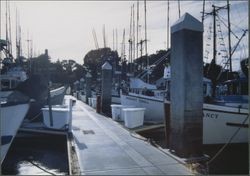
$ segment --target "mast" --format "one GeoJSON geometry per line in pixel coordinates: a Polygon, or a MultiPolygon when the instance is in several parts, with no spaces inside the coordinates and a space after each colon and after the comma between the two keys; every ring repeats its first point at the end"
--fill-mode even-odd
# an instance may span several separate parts
{"type": "Polygon", "coordinates": [[[104,48],[106,48],[106,42],[105,29],[105,23],[103,26],[103,36],[104,48]]]}
{"type": "Polygon", "coordinates": [[[227,8],[228,22],[228,42],[229,52],[228,50],[229,55],[228,53],[229,58],[230,72],[232,72],[232,56],[231,49],[232,51],[231,44],[231,30],[230,15],[230,7],[229,0],[227,0],[227,8]]]}
{"type": "Polygon", "coordinates": [[[203,0],[203,5],[202,18],[202,24],[204,24],[204,19],[205,7],[205,0],[203,0]]]}
{"type": "MultiPolygon", "coordinates": [[[[9,36],[9,43],[10,47],[9,50],[12,55],[12,43],[11,30],[11,23],[10,10],[10,4],[8,4],[8,8],[9,14],[8,13],[9,21],[9,31],[10,29],[9,36]]],[[[13,62],[12,58],[11,56],[11,59],[13,62]]]]}
{"type": "Polygon", "coordinates": [[[20,57],[19,56],[18,49],[18,22],[17,15],[18,17],[17,12],[17,7],[16,9],[16,58],[20,57]]]}
{"type": "Polygon", "coordinates": [[[179,19],[181,14],[180,7],[180,0],[178,0],[178,5],[179,17],[179,19]]]}
{"type": "Polygon", "coordinates": [[[129,63],[133,62],[132,61],[132,5],[131,7],[130,22],[130,26],[129,41],[129,63]]]}
{"type": "Polygon", "coordinates": [[[125,42],[124,44],[125,40],[125,29],[123,29],[123,36],[121,46],[121,58],[122,62],[125,61],[125,42]]]}
{"type": "Polygon", "coordinates": [[[96,35],[95,29],[93,27],[92,32],[94,41],[96,49],[99,49],[99,47],[96,35]]]}
{"type": "MultiPolygon", "coordinates": [[[[8,12],[7,8],[8,10],[7,0],[6,1],[6,11],[5,15],[6,21],[6,38],[7,46],[6,47],[9,52],[9,45],[8,41],[9,43],[8,34],[8,12]]],[[[9,57],[9,56],[8,55],[8,57],[9,57]]]]}
{"type": "Polygon", "coordinates": [[[213,9],[212,16],[213,14],[213,32],[214,30],[213,37],[213,59],[215,65],[216,63],[216,57],[217,53],[216,46],[217,48],[216,43],[216,12],[215,7],[216,6],[212,5],[213,9]]]}
{"type": "MultiPolygon", "coordinates": [[[[0,38],[2,38],[2,31],[0,27],[0,38]]],[[[0,11],[2,11],[2,6],[0,2],[0,11]]],[[[0,15],[0,21],[2,21],[2,15],[0,15]]],[[[0,69],[1,67],[1,60],[0,62],[0,69]]],[[[1,53],[0,55],[1,56],[1,53]]],[[[1,57],[1,58],[2,58],[3,57],[1,57]]]]}
{"type": "Polygon", "coordinates": [[[139,27],[139,0],[137,0],[137,18],[136,31],[136,58],[138,58],[138,35],[139,31],[138,33],[139,27]]]}
{"type": "MultiPolygon", "coordinates": [[[[147,62],[147,69],[150,69],[148,68],[149,66],[149,60],[147,50],[147,30],[146,15],[146,0],[144,0],[144,6],[145,14],[144,12],[145,16],[145,51],[147,62]]],[[[149,74],[147,74],[147,83],[149,83],[149,74]]]]}
{"type": "Polygon", "coordinates": [[[126,50],[125,45],[125,29],[124,27],[123,36],[123,61],[125,61],[126,53],[126,51],[125,48],[126,50]]]}
{"type": "Polygon", "coordinates": [[[115,50],[114,43],[114,28],[113,31],[113,52],[115,50]]]}
{"type": "Polygon", "coordinates": [[[21,53],[21,33],[20,22],[19,15],[17,9],[16,10],[16,58],[19,59],[20,59],[21,53]]]}
{"type": "MultiPolygon", "coordinates": [[[[31,48],[30,48],[30,60],[33,57],[33,40],[31,39],[31,48]]],[[[32,38],[32,37],[31,37],[32,38]]]]}
{"type": "Polygon", "coordinates": [[[135,56],[135,12],[134,8],[135,10],[134,5],[133,3],[133,32],[131,33],[133,33],[132,37],[133,39],[132,40],[133,48],[132,52],[133,50],[133,58],[132,56],[134,62],[135,56]]]}
{"type": "Polygon", "coordinates": [[[29,61],[29,70],[31,74],[31,64],[30,51],[30,45],[31,39],[29,39],[29,32],[27,32],[27,41],[26,39],[27,43],[27,51],[28,49],[27,53],[27,57],[29,61]]]}
{"type": "Polygon", "coordinates": [[[115,33],[116,31],[116,51],[118,51],[118,32],[117,27],[115,33]]]}
{"type": "Polygon", "coordinates": [[[22,36],[21,31],[20,19],[20,15],[18,12],[18,35],[19,33],[18,38],[19,52],[19,57],[22,56],[22,51],[21,38],[21,34],[22,36]]]}
{"type": "Polygon", "coordinates": [[[167,49],[169,49],[169,0],[168,0],[167,5],[167,49]]]}

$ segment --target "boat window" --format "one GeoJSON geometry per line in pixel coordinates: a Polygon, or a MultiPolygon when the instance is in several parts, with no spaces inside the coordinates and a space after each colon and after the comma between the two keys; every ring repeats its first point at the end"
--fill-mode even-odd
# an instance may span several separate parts
{"type": "Polygon", "coordinates": [[[10,88],[10,84],[9,80],[1,80],[1,89],[9,89],[10,88]]]}
{"type": "Polygon", "coordinates": [[[207,85],[205,84],[203,84],[203,94],[206,95],[207,93],[207,85]]]}

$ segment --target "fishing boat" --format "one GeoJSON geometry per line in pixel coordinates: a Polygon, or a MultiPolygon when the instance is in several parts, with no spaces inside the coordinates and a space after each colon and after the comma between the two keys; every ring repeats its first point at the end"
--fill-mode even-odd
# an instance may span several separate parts
{"type": "Polygon", "coordinates": [[[18,91],[12,91],[10,95],[1,100],[1,111],[0,109],[1,117],[1,165],[7,153],[12,142],[15,137],[18,130],[24,118],[28,111],[30,106],[29,102],[29,97],[26,96],[18,91]]]}
{"type": "Polygon", "coordinates": [[[34,75],[36,76],[32,76],[29,80],[17,88],[20,90],[30,97],[35,100],[31,103],[31,107],[26,116],[25,119],[30,122],[30,120],[35,119],[33,118],[37,117],[36,120],[41,121],[42,121],[42,115],[41,117],[42,112],[41,109],[45,106],[49,104],[54,105],[62,105],[63,103],[64,96],[66,92],[66,86],[62,85],[58,85],[57,87],[52,87],[48,86],[42,77],[38,75],[34,75]]]}
{"type": "MultiPolygon", "coordinates": [[[[225,66],[219,75],[211,75],[216,79],[203,78],[204,95],[203,112],[203,144],[224,144],[229,142],[234,143],[248,143],[248,113],[249,115],[248,102],[247,79],[228,79],[218,84],[219,77],[224,70],[225,66]],[[225,84],[228,88],[228,94],[221,94],[220,86],[225,87],[225,84]],[[243,90],[245,94],[241,91],[236,92],[239,94],[232,94],[231,89],[237,90],[243,90]]],[[[171,77],[165,78],[165,90],[150,89],[150,86],[146,86],[135,89],[131,88],[122,91],[121,96],[121,104],[125,106],[130,105],[138,107],[146,108],[144,120],[146,121],[158,123],[163,123],[164,119],[164,110],[165,104],[171,104],[170,99],[170,85],[171,79],[171,77]]],[[[247,30],[243,30],[243,33],[235,47],[231,49],[231,44],[229,39],[229,57],[225,64],[230,65],[230,72],[232,72],[231,60],[234,52],[242,38],[245,36],[247,30]]],[[[213,73],[212,68],[215,68],[216,54],[216,45],[215,44],[213,50],[214,54],[214,57],[209,67],[212,74],[213,73]]],[[[214,6],[213,7],[213,13],[206,13],[214,16],[214,25],[216,22],[216,16],[219,10],[217,9],[224,9],[214,6]]],[[[241,62],[245,67],[243,72],[247,72],[246,70],[245,62],[241,62]]],[[[216,41],[216,34],[214,30],[214,41],[216,41]]],[[[224,7],[225,8],[229,7],[229,4],[224,7]]],[[[231,29],[229,28],[229,33],[231,33],[231,29]]],[[[146,67],[150,69],[150,66],[146,67]]],[[[146,83],[149,83],[148,79],[146,83]]],[[[217,23],[214,28],[218,25],[217,23]]],[[[166,72],[171,72],[166,70],[166,72]]],[[[228,22],[230,24],[229,19],[228,22]]],[[[170,69],[170,67],[166,69],[170,69]]]]}
{"type": "MultiPolygon", "coordinates": [[[[224,144],[228,142],[235,132],[239,129],[239,131],[231,142],[232,143],[248,143],[248,118],[249,110],[240,106],[228,106],[227,103],[217,102],[209,103],[203,103],[203,144],[224,144]]],[[[130,91],[121,93],[121,105],[128,106],[128,105],[142,108],[146,108],[144,119],[145,122],[158,123],[163,123],[165,116],[164,107],[166,103],[171,105],[170,100],[167,100],[168,94],[168,90],[162,90],[148,89],[147,91],[151,93],[142,93],[146,90],[141,89],[135,89],[137,90],[130,89],[130,91]]],[[[204,87],[208,87],[212,84],[209,82],[204,82],[204,87]]],[[[212,93],[208,91],[212,89],[206,89],[205,96],[212,93]]]]}

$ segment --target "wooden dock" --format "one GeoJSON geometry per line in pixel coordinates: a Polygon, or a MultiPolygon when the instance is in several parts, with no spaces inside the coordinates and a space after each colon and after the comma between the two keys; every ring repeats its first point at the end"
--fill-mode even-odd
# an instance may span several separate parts
{"type": "MultiPolygon", "coordinates": [[[[79,174],[96,175],[193,175],[192,171],[172,156],[163,152],[146,141],[142,137],[133,135],[124,127],[111,119],[96,113],[94,109],[82,102],[77,100],[73,108],[72,127],[72,147],[75,151],[79,166],[79,174]]],[[[71,96],[66,96],[66,98],[71,98],[71,96]]]]}

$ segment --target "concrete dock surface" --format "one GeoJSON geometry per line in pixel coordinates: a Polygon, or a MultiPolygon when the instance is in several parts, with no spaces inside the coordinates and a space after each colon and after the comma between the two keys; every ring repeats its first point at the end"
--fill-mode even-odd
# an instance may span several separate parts
{"type": "MultiPolygon", "coordinates": [[[[80,174],[93,175],[194,175],[190,170],[177,160],[145,141],[138,135],[138,137],[131,135],[130,131],[112,119],[96,113],[95,109],[76,99],[75,105],[73,106],[72,119],[72,131],[75,148],[80,169],[80,174]]],[[[71,96],[66,96],[66,98],[74,98],[71,96]]]]}

